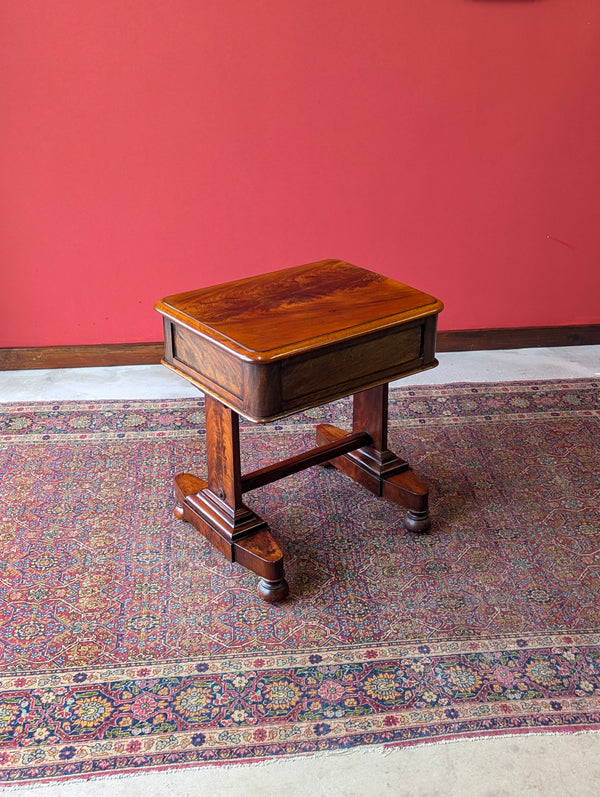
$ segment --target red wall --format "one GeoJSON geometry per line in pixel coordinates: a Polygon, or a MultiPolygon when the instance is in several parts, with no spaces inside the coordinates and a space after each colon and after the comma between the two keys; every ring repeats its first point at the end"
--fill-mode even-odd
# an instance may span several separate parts
{"type": "Polygon", "coordinates": [[[377,270],[437,295],[446,303],[441,329],[600,323],[600,98],[600,2],[594,0],[145,0],[1,0],[0,15],[1,273],[0,347],[151,341],[161,339],[160,318],[151,310],[155,300],[169,293],[326,257],[338,257],[377,270]]]}

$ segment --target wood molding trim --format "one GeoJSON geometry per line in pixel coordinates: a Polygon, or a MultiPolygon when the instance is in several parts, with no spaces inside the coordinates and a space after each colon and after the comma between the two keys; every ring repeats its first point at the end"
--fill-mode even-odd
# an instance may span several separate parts
{"type": "MultiPolygon", "coordinates": [[[[152,364],[160,363],[165,348],[162,342],[146,343],[17,348],[0,348],[0,370],[20,370],[152,364]]],[[[436,351],[441,352],[551,347],[600,344],[600,324],[567,326],[469,330],[443,330],[438,332],[436,351]]]]}
{"type": "Polygon", "coordinates": [[[436,351],[442,352],[552,347],[600,344],[600,324],[587,325],[556,326],[544,327],[497,328],[476,330],[451,330],[438,332],[436,351]]]}
{"type": "Polygon", "coordinates": [[[112,344],[22,348],[0,349],[0,370],[19,370],[130,365],[153,364],[160,363],[165,344],[161,343],[112,344]]]}

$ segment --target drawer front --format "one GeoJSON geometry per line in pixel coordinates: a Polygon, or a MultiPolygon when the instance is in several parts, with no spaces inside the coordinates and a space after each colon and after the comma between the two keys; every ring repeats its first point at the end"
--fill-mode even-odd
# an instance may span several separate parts
{"type": "Polygon", "coordinates": [[[243,363],[221,348],[201,337],[196,333],[184,327],[173,325],[172,330],[172,345],[173,359],[166,358],[176,369],[181,363],[184,374],[193,376],[196,381],[211,393],[218,392],[219,387],[223,389],[225,393],[224,398],[230,399],[234,397],[241,401],[243,393],[243,363]]]}
{"type": "Polygon", "coordinates": [[[243,360],[187,327],[172,322],[165,324],[165,362],[199,387],[250,420],[264,422],[305,410],[398,378],[434,365],[436,317],[431,317],[406,325],[376,332],[362,337],[322,347],[315,350],[268,362],[251,362],[243,360]]]}
{"type": "Polygon", "coordinates": [[[296,404],[304,407],[306,397],[313,396],[319,401],[331,400],[335,397],[341,397],[368,387],[378,382],[389,381],[423,365],[423,326],[419,324],[385,331],[324,349],[320,352],[291,359],[282,366],[281,385],[281,395],[283,406],[288,412],[296,404]]]}

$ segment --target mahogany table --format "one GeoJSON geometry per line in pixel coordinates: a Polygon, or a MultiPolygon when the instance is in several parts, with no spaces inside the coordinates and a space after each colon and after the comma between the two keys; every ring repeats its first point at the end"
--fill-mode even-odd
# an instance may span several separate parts
{"type": "Polygon", "coordinates": [[[260,576],[257,592],[264,601],[280,601],[288,595],[281,552],[264,521],[243,503],[242,494],[319,463],[336,466],[369,490],[406,507],[405,528],[419,533],[429,530],[428,489],[404,461],[387,449],[388,382],[434,366],[437,317],[443,306],[438,299],[378,274],[337,260],[326,260],[166,297],[155,306],[164,319],[165,353],[163,362],[205,393],[207,480],[185,472],[175,477],[175,516],[194,525],[222,554],[260,576]],[[241,474],[240,457],[239,415],[262,424],[353,394],[353,430],[349,433],[328,424],[317,425],[315,448],[254,472],[241,474]]]}

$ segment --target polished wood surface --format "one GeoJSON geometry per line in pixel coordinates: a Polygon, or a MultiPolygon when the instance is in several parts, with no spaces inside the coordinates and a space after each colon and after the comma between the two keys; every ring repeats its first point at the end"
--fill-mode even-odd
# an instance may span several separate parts
{"type": "Polygon", "coordinates": [[[163,362],[248,419],[267,422],[436,365],[435,348],[437,316],[443,306],[440,301],[413,288],[343,261],[327,260],[165,298],[155,306],[164,317],[165,355],[163,362]]]}
{"type": "Polygon", "coordinates": [[[236,561],[259,575],[259,594],[266,601],[282,600],[288,593],[288,586],[284,577],[282,552],[270,534],[267,524],[243,503],[241,477],[238,415],[220,402],[207,395],[206,400],[206,444],[208,477],[206,481],[187,473],[176,475],[176,497],[175,516],[191,523],[219,550],[231,561],[236,561]]]}
{"type": "Polygon", "coordinates": [[[435,366],[435,341],[437,318],[443,304],[433,297],[382,276],[340,261],[328,260],[172,296],[155,305],[164,318],[165,362],[206,393],[206,429],[207,479],[184,473],[176,476],[176,516],[194,525],[222,554],[259,575],[258,594],[265,601],[283,601],[289,590],[284,574],[283,554],[265,522],[243,503],[243,494],[317,464],[327,464],[339,469],[372,492],[407,507],[404,526],[415,533],[428,531],[431,524],[428,509],[428,488],[387,445],[388,382],[403,375],[435,366]],[[349,432],[323,423],[316,428],[316,447],[245,475],[241,472],[239,414],[262,423],[348,395],[354,395],[353,428],[349,432]]]}
{"type": "MultiPolygon", "coordinates": [[[[354,395],[353,401],[353,430],[367,432],[371,439],[370,443],[354,451],[330,460],[330,464],[341,470],[376,495],[385,497],[408,508],[403,524],[407,530],[419,533],[428,531],[431,526],[428,508],[428,489],[425,483],[414,474],[407,463],[387,448],[388,398],[388,385],[382,385],[354,395]]],[[[322,424],[317,427],[317,444],[324,445],[340,439],[346,433],[332,425],[322,424]]]]}
{"type": "Polygon", "coordinates": [[[442,308],[441,303],[429,295],[376,273],[338,260],[325,260],[168,297],[156,305],[158,311],[212,340],[217,340],[242,357],[258,361],[268,361],[357,336],[369,331],[389,328],[404,320],[437,314],[442,308]]]}

